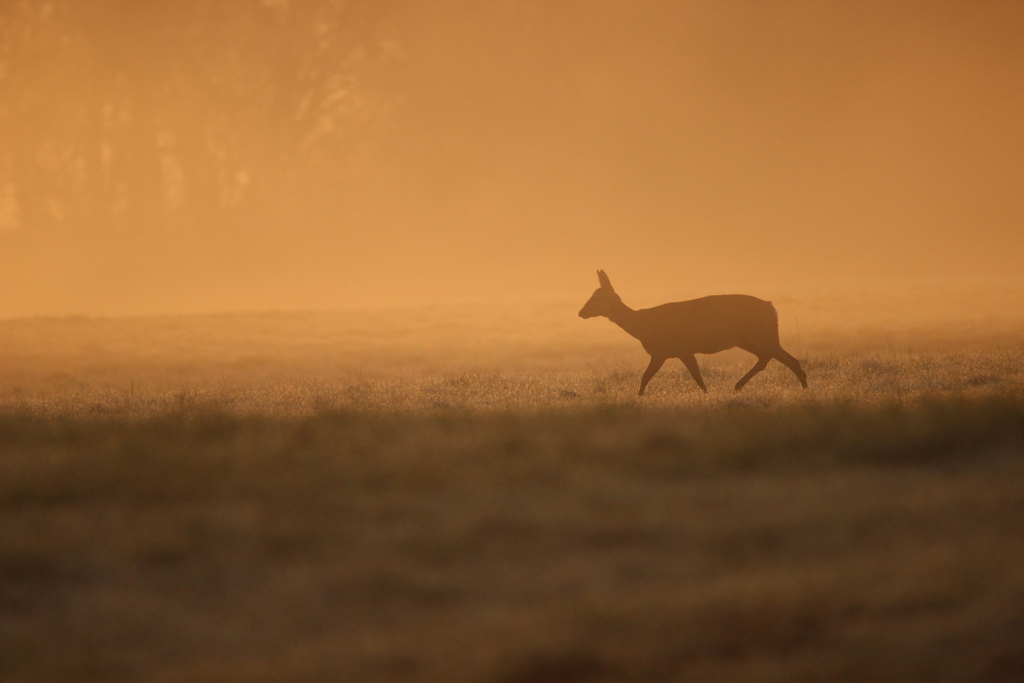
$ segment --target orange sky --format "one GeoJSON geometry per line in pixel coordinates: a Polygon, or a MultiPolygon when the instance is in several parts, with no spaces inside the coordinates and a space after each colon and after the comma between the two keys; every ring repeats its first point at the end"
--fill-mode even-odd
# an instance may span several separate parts
{"type": "MultiPolygon", "coordinates": [[[[385,125],[343,152],[354,179],[325,202],[280,215],[270,235],[252,235],[244,225],[177,232],[142,226],[80,242],[32,244],[21,229],[1,233],[0,315],[365,306],[489,299],[575,298],[588,294],[598,266],[642,291],[702,294],[718,291],[798,291],[830,282],[900,277],[1016,276],[1024,246],[1024,5],[1020,2],[633,2],[455,3],[395,2],[375,39],[386,55],[381,80],[389,95],[385,125]]],[[[118,26],[113,35],[129,35],[131,26],[118,26]]]]}

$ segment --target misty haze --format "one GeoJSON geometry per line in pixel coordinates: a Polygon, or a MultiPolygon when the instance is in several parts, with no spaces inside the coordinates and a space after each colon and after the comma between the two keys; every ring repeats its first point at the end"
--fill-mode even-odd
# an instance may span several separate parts
{"type": "Polygon", "coordinates": [[[889,279],[1018,278],[1024,245],[1024,135],[1023,10],[1018,2],[900,4],[575,2],[281,2],[220,3],[9,0],[0,9],[0,257],[1,315],[91,314],[362,307],[474,300],[575,300],[579,277],[599,266],[616,273],[643,273],[653,295],[716,293],[723,288],[757,286],[765,295],[889,279]]]}
{"type": "Polygon", "coordinates": [[[0,0],[0,681],[420,681],[518,683],[560,681],[1024,681],[1024,4],[1016,0],[889,2],[574,0],[245,0],[0,0]]]}

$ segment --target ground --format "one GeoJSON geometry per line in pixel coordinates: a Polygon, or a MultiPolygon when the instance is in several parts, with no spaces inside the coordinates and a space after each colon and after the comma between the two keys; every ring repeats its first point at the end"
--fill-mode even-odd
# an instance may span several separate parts
{"type": "Polygon", "coordinates": [[[701,358],[711,394],[703,396],[679,364],[665,366],[642,399],[635,396],[646,358],[638,344],[604,320],[580,321],[572,304],[123,318],[49,318],[0,321],[0,678],[5,681],[839,681],[1016,681],[1024,679],[1024,320],[1016,298],[952,301],[847,299],[777,298],[785,346],[804,363],[811,387],[805,392],[790,372],[775,362],[737,395],[730,387],[754,362],[741,352],[701,358]]]}

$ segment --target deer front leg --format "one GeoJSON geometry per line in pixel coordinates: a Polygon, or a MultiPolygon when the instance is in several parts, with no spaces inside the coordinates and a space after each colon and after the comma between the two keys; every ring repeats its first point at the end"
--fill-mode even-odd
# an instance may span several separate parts
{"type": "Polygon", "coordinates": [[[664,363],[666,359],[663,357],[652,356],[650,362],[642,377],[639,392],[639,396],[643,396],[645,388],[653,376],[657,373],[664,363]]]}
{"type": "Polygon", "coordinates": [[[680,357],[680,359],[689,371],[699,387],[704,393],[709,393],[702,378],[698,363],[697,362],[694,355],[685,355],[680,357]]]}

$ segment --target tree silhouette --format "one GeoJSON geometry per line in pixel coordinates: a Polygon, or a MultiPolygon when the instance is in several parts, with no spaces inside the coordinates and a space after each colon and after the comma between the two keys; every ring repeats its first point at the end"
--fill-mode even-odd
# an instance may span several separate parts
{"type": "Polygon", "coordinates": [[[383,32],[394,3],[346,3],[330,0],[249,3],[137,2],[133,0],[51,1],[12,0],[0,8],[0,193],[0,220],[24,233],[93,234],[109,231],[272,229],[285,212],[345,188],[360,147],[381,130],[398,97],[381,85],[398,51],[383,32]]]}

